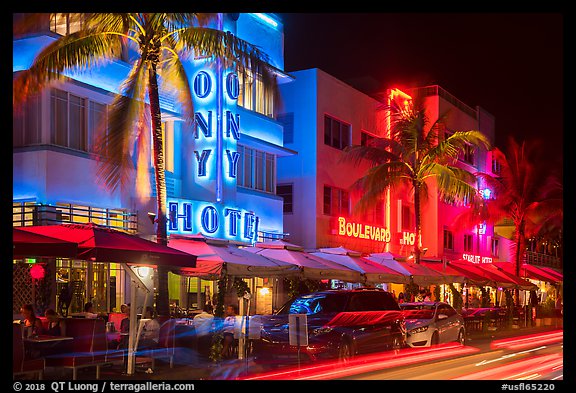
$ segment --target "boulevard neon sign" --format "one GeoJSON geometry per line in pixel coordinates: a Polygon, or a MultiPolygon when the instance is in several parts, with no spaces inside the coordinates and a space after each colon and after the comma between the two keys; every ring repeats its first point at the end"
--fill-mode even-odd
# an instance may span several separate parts
{"type": "Polygon", "coordinates": [[[253,212],[238,208],[225,206],[208,202],[176,199],[172,199],[167,202],[169,219],[168,226],[168,233],[181,234],[193,234],[200,233],[206,236],[231,240],[247,243],[253,243],[257,241],[258,228],[260,219],[253,212]]]}
{"type": "Polygon", "coordinates": [[[351,222],[347,222],[344,217],[338,217],[338,234],[344,236],[352,237],[361,239],[365,239],[384,242],[390,242],[391,238],[391,233],[387,228],[351,222]]]}
{"type": "Polygon", "coordinates": [[[485,257],[478,255],[463,253],[462,258],[467,261],[477,264],[484,263],[492,263],[494,258],[490,257],[485,257]]]}

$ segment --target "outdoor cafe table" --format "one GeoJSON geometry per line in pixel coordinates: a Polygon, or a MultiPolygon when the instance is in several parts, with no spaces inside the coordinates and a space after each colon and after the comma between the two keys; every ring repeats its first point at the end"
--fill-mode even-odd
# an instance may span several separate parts
{"type": "Polygon", "coordinates": [[[37,335],[37,336],[23,338],[26,347],[28,348],[30,356],[34,357],[41,356],[45,356],[52,355],[58,352],[61,344],[67,341],[73,340],[75,338],[68,336],[37,335]]]}
{"type": "Polygon", "coordinates": [[[62,341],[73,340],[73,337],[63,336],[40,335],[36,336],[27,338],[24,338],[24,341],[26,341],[34,343],[43,343],[58,342],[62,341]]]}

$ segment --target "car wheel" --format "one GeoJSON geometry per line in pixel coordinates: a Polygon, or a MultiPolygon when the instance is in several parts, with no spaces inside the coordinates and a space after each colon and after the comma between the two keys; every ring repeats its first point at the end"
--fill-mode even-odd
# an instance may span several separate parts
{"type": "Polygon", "coordinates": [[[341,363],[348,363],[352,357],[352,350],[351,346],[349,342],[345,340],[343,340],[340,344],[338,352],[338,361],[341,363]]]}
{"type": "Polygon", "coordinates": [[[439,336],[437,331],[435,331],[432,336],[431,341],[431,346],[438,345],[439,343],[439,336]]]}
{"type": "Polygon", "coordinates": [[[461,328],[459,332],[457,341],[462,345],[466,344],[465,343],[465,333],[463,328],[461,328]]]}

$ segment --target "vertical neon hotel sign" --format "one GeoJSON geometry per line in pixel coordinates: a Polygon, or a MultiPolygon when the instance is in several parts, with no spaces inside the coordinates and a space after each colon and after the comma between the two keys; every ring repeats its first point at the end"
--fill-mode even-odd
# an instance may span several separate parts
{"type": "Polygon", "coordinates": [[[209,188],[211,182],[215,181],[216,195],[216,203],[178,199],[167,199],[169,218],[168,233],[189,234],[201,233],[206,236],[243,242],[254,243],[257,239],[259,219],[253,212],[222,204],[223,188],[224,184],[230,187],[236,187],[237,168],[240,155],[237,151],[237,142],[240,138],[240,116],[227,108],[235,106],[239,93],[239,81],[235,72],[228,72],[224,78],[222,70],[218,63],[216,76],[211,69],[200,70],[195,76],[193,82],[193,91],[198,110],[195,114],[195,124],[194,137],[196,141],[194,155],[196,166],[194,173],[196,182],[209,188]],[[226,103],[228,107],[222,107],[226,103]]]}

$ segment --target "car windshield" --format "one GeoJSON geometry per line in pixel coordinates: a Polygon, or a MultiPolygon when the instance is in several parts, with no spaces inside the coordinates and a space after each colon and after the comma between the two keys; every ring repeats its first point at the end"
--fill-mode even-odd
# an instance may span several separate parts
{"type": "Polygon", "coordinates": [[[323,294],[316,294],[310,295],[301,296],[283,306],[278,312],[278,314],[305,314],[309,315],[339,312],[343,311],[346,303],[346,297],[338,294],[333,294],[329,295],[323,294]]]}
{"type": "Polygon", "coordinates": [[[405,317],[411,319],[431,319],[434,317],[435,305],[402,305],[401,308],[405,317]]]}

